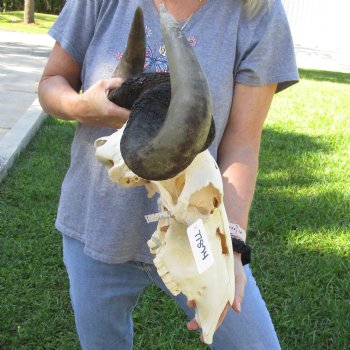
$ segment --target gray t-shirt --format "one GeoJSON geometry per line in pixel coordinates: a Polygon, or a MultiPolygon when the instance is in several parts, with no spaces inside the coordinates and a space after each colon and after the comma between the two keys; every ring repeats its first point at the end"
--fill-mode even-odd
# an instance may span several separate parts
{"type": "MultiPolygon", "coordinates": [[[[251,19],[247,17],[240,0],[208,0],[193,16],[184,30],[203,68],[209,83],[212,97],[213,113],[216,125],[217,136],[209,149],[215,158],[228,119],[235,82],[251,85],[263,85],[277,82],[279,91],[295,83],[298,79],[292,40],[286,16],[280,0],[276,0],[272,6],[261,11],[258,15],[251,19]]],[[[132,260],[150,263],[152,258],[146,243],[156,228],[156,224],[147,224],[143,215],[157,212],[156,199],[148,199],[144,188],[122,189],[108,179],[106,168],[95,160],[94,141],[99,137],[111,134],[116,130],[83,125],[78,123],[71,151],[71,164],[63,183],[56,225],[57,229],[68,236],[78,239],[85,244],[85,252],[92,257],[105,263],[120,263],[132,260]]],[[[152,0],[68,0],[59,17],[49,33],[82,67],[81,79],[84,91],[99,79],[110,77],[125,49],[129,30],[136,6],[141,6],[144,12],[147,49],[145,71],[167,71],[168,67],[159,26],[159,16],[152,0]]]]}

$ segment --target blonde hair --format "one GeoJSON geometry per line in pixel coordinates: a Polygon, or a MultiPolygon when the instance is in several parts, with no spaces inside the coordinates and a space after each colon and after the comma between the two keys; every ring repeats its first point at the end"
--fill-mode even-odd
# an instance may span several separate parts
{"type": "Polygon", "coordinates": [[[270,6],[273,2],[275,0],[243,0],[246,8],[248,12],[251,16],[255,16],[259,11],[261,9],[264,7],[266,7],[270,6]]]}

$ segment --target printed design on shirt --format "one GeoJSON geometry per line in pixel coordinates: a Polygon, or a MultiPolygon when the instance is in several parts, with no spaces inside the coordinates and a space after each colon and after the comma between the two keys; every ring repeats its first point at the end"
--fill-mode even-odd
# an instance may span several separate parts
{"type": "MultiPolygon", "coordinates": [[[[169,72],[168,62],[166,55],[166,50],[164,45],[159,45],[159,49],[151,47],[149,43],[146,43],[146,53],[144,69],[146,71],[165,72],[169,72]]],[[[195,36],[188,36],[187,39],[190,45],[194,48],[197,44],[197,40],[195,36]]],[[[145,28],[146,41],[151,37],[153,33],[151,28],[146,25],[145,28]]],[[[115,54],[115,58],[119,61],[122,59],[123,53],[122,51],[117,51],[115,54]]]]}
{"type": "Polygon", "coordinates": [[[168,72],[169,70],[168,63],[166,55],[165,50],[162,49],[162,47],[159,48],[158,53],[153,51],[150,46],[151,45],[146,45],[146,53],[144,70],[150,71],[161,72],[168,72]]]}
{"type": "Polygon", "coordinates": [[[115,58],[119,61],[122,59],[123,53],[124,52],[118,51],[115,53],[115,58]]]}
{"type": "Polygon", "coordinates": [[[145,32],[146,38],[147,38],[151,37],[152,33],[152,31],[146,24],[145,28],[145,32]]]}
{"type": "Polygon", "coordinates": [[[197,41],[195,36],[191,36],[187,37],[187,39],[191,46],[194,47],[197,45],[197,41]]]}

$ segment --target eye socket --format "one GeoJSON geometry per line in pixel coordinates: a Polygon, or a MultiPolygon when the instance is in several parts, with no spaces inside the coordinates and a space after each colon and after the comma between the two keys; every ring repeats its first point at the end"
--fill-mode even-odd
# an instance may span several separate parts
{"type": "Polygon", "coordinates": [[[103,146],[107,141],[106,139],[100,139],[96,140],[94,145],[96,149],[97,148],[103,146]]]}

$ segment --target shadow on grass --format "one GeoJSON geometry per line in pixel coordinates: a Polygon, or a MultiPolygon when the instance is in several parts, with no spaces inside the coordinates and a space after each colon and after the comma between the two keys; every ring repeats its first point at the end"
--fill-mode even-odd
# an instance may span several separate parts
{"type": "Polygon", "coordinates": [[[350,84],[350,73],[335,72],[329,71],[318,70],[304,69],[299,69],[300,78],[303,79],[318,81],[325,81],[335,83],[350,84]]]}
{"type": "Polygon", "coordinates": [[[315,159],[317,155],[330,152],[332,145],[327,145],[324,141],[316,137],[311,137],[303,134],[291,133],[273,129],[265,128],[263,132],[262,141],[262,150],[260,158],[260,184],[265,187],[268,186],[287,186],[293,183],[302,186],[311,185],[318,181],[313,172],[315,159]]]}
{"type": "Polygon", "coordinates": [[[350,312],[350,259],[346,236],[349,231],[350,196],[342,190],[341,185],[332,186],[330,175],[325,175],[322,171],[322,159],[327,158],[333,151],[332,144],[318,138],[266,128],[263,133],[260,169],[255,197],[250,217],[249,241],[253,248],[253,260],[252,267],[263,296],[266,301],[281,342],[282,348],[290,350],[305,349],[348,349],[350,345],[350,320],[348,316],[350,312]]]}
{"type": "Polygon", "coordinates": [[[338,187],[332,188],[329,183],[330,179],[324,176],[320,159],[325,159],[332,151],[332,145],[317,137],[311,137],[306,135],[284,132],[268,128],[263,131],[262,150],[260,158],[260,170],[258,179],[255,199],[253,204],[251,220],[252,228],[273,234],[286,235],[293,229],[299,229],[310,228],[317,231],[321,228],[334,229],[345,229],[349,226],[350,198],[338,187]]]}
{"type": "Polygon", "coordinates": [[[23,12],[18,12],[15,11],[11,12],[4,12],[3,15],[0,15],[0,21],[4,23],[12,23],[23,24],[24,19],[24,15],[23,12]]]}

